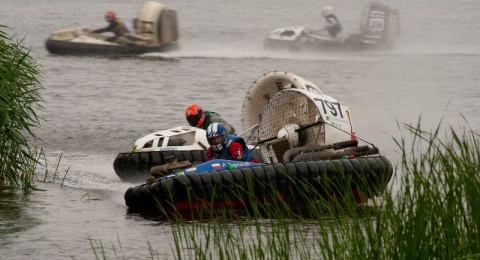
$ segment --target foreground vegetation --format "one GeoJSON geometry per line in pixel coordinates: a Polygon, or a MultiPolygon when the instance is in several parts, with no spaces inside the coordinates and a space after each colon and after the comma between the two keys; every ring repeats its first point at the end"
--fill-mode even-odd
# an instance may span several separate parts
{"type": "Polygon", "coordinates": [[[43,87],[40,80],[41,73],[38,65],[31,55],[29,50],[21,46],[21,42],[13,43],[11,37],[5,32],[7,28],[0,25],[0,193],[2,190],[23,189],[25,192],[31,189],[36,166],[38,162],[38,154],[29,147],[28,137],[36,137],[32,131],[34,127],[38,126],[41,120],[36,112],[42,108],[41,103],[42,100],[40,92],[43,87]]]}
{"type": "MultiPolygon", "coordinates": [[[[394,139],[401,153],[401,160],[397,168],[397,178],[386,191],[379,195],[378,199],[365,206],[357,206],[349,196],[341,201],[333,199],[323,200],[311,192],[306,212],[294,211],[282,203],[254,204],[250,210],[239,213],[226,210],[218,212],[205,210],[193,220],[179,215],[169,220],[173,238],[170,242],[173,257],[177,259],[476,259],[480,258],[480,203],[478,199],[480,195],[480,155],[478,134],[468,130],[459,132],[451,127],[444,138],[439,138],[440,126],[432,132],[423,132],[419,126],[406,125],[407,137],[394,139]]],[[[157,252],[155,244],[147,243],[151,259],[165,259],[165,252],[157,252]]],[[[103,246],[91,244],[97,258],[107,258],[103,246]]]]}

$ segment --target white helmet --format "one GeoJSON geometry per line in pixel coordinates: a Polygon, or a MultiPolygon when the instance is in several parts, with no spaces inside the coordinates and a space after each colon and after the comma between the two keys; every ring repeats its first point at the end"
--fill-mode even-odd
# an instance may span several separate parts
{"type": "Polygon", "coordinates": [[[208,143],[209,143],[213,150],[218,151],[222,151],[226,146],[228,141],[227,138],[227,131],[225,127],[222,124],[218,123],[214,123],[209,125],[206,131],[206,135],[208,143]]]}
{"type": "Polygon", "coordinates": [[[334,13],[334,11],[333,7],[329,6],[326,6],[322,8],[322,13],[323,17],[328,17],[326,16],[330,15],[334,13]]]}

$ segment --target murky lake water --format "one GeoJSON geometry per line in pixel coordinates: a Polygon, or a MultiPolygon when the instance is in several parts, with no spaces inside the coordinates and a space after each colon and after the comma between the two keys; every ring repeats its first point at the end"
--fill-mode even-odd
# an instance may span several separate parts
{"type": "Polygon", "coordinates": [[[282,54],[265,52],[262,47],[266,35],[274,28],[295,25],[321,26],[320,7],[332,3],[347,31],[356,27],[365,2],[353,0],[339,2],[323,1],[250,0],[242,1],[165,1],[161,2],[178,11],[181,47],[179,51],[161,55],[162,59],[115,59],[49,56],[42,44],[53,30],[71,26],[104,27],[103,13],[113,8],[127,22],[135,16],[143,1],[137,0],[103,1],[95,0],[75,1],[53,0],[3,0],[0,9],[0,24],[6,25],[40,58],[39,63],[43,66],[45,110],[40,113],[46,120],[36,132],[44,143],[39,143],[46,151],[50,174],[48,183],[36,182],[45,191],[26,196],[17,194],[0,194],[0,259],[94,259],[90,240],[111,250],[112,244],[126,258],[144,259],[149,257],[148,242],[152,244],[163,259],[172,256],[169,242],[171,238],[168,224],[128,213],[122,195],[134,183],[122,183],[113,170],[113,161],[118,153],[130,151],[137,138],[154,131],[186,124],[183,114],[184,108],[194,102],[220,113],[239,129],[242,100],[247,90],[258,77],[271,70],[289,71],[317,84],[322,90],[350,107],[356,132],[361,137],[373,143],[395,164],[399,157],[392,137],[399,137],[398,123],[416,123],[420,117],[426,130],[435,128],[441,120],[458,128],[465,124],[460,116],[464,115],[473,131],[480,132],[479,110],[480,50],[479,40],[480,2],[465,0],[389,1],[400,10],[402,37],[395,49],[385,53],[352,53],[282,54]],[[61,155],[59,170],[54,182],[52,174],[61,155]]]}

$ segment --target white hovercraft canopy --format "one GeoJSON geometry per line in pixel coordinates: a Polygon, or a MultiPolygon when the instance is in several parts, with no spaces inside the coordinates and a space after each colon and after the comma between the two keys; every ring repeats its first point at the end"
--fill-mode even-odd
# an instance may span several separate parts
{"type": "Polygon", "coordinates": [[[161,45],[176,41],[178,37],[178,33],[176,11],[170,9],[160,3],[152,1],[144,3],[138,13],[133,26],[134,26],[136,35],[150,40],[150,45],[161,45]]]}
{"type": "Polygon", "coordinates": [[[281,161],[283,154],[289,149],[301,146],[331,144],[353,139],[354,131],[350,115],[349,108],[343,105],[332,97],[324,94],[318,86],[296,75],[286,72],[272,71],[263,75],[255,81],[248,91],[244,100],[242,110],[242,122],[243,132],[242,136],[249,144],[258,144],[265,162],[275,163],[281,161]]]}
{"type": "Polygon", "coordinates": [[[261,77],[257,79],[249,89],[244,99],[242,109],[242,127],[243,133],[241,136],[249,143],[256,143],[258,124],[260,121],[261,115],[265,107],[271,98],[280,91],[287,89],[303,89],[314,93],[323,94],[319,87],[311,82],[291,73],[279,71],[272,71],[262,75],[261,77]]]}

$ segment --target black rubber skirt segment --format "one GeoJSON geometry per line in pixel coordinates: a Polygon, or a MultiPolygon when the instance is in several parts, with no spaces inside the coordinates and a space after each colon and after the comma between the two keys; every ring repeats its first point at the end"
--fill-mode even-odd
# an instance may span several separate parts
{"type": "MultiPolygon", "coordinates": [[[[126,191],[124,196],[126,204],[130,209],[137,211],[157,211],[160,205],[163,209],[173,209],[177,203],[198,203],[203,201],[208,202],[221,202],[238,200],[247,201],[252,198],[261,199],[278,195],[287,196],[311,192],[312,188],[322,194],[339,191],[328,191],[329,187],[345,187],[345,183],[349,183],[354,190],[370,190],[366,194],[370,198],[385,189],[393,174],[393,168],[389,160],[382,156],[371,156],[373,157],[345,159],[312,161],[289,163],[279,163],[272,165],[260,166],[214,172],[195,173],[162,179],[130,188],[126,191]]],[[[137,159],[141,160],[142,156],[138,155],[137,159]]]]}
{"type": "Polygon", "coordinates": [[[147,46],[125,45],[118,45],[96,44],[83,43],[49,39],[45,40],[45,46],[50,53],[60,55],[85,56],[107,56],[111,57],[116,56],[135,56],[151,52],[164,52],[178,49],[178,43],[174,42],[169,44],[158,46],[147,46]]]}
{"type": "MultiPolygon", "coordinates": [[[[183,151],[177,150],[175,151],[157,151],[149,152],[127,153],[122,153],[118,154],[113,163],[114,169],[119,178],[123,181],[132,181],[130,182],[145,181],[150,175],[149,171],[151,167],[161,165],[166,163],[166,158],[173,156],[175,156],[179,162],[188,160],[193,163],[198,162],[206,162],[206,150],[189,150],[183,151]]],[[[251,152],[253,156],[261,161],[259,150],[255,150],[251,152]]]]}

